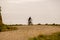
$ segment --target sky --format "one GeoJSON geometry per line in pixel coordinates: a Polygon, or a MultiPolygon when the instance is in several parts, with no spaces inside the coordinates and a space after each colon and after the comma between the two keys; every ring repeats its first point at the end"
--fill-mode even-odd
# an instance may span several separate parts
{"type": "Polygon", "coordinates": [[[30,17],[31,15],[32,18],[32,22],[35,24],[40,23],[44,24],[42,23],[50,23],[48,24],[53,23],[60,24],[60,0],[0,0],[0,4],[2,11],[1,10],[3,22],[5,24],[27,24],[29,16],[30,17]]]}

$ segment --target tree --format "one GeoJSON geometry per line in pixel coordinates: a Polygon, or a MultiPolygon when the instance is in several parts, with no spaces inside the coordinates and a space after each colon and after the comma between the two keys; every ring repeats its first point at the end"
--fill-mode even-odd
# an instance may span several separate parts
{"type": "Polygon", "coordinates": [[[0,9],[0,25],[1,27],[3,23],[2,22],[1,11],[1,6],[0,9]]]}

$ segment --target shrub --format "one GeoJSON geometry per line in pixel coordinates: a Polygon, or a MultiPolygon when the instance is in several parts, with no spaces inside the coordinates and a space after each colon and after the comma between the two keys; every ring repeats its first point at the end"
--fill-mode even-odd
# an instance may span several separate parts
{"type": "Polygon", "coordinates": [[[0,25],[0,33],[2,29],[2,28],[0,25]]]}
{"type": "Polygon", "coordinates": [[[44,24],[47,25],[48,25],[48,23],[44,24]]]}
{"type": "Polygon", "coordinates": [[[60,40],[60,32],[56,32],[58,33],[54,33],[50,35],[39,35],[36,37],[31,38],[30,40],[60,40]]]}
{"type": "Polygon", "coordinates": [[[5,26],[0,27],[0,32],[5,31],[16,30],[18,28],[9,26],[3,25],[5,26]]]}
{"type": "Polygon", "coordinates": [[[51,24],[54,25],[55,25],[55,23],[51,24]]]}
{"type": "Polygon", "coordinates": [[[37,25],[41,25],[39,22],[37,25]]]}

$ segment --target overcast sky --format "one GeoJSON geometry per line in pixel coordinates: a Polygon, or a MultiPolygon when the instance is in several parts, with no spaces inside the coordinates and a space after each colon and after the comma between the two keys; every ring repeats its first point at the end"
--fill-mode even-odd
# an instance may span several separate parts
{"type": "Polygon", "coordinates": [[[30,17],[31,15],[33,23],[60,23],[60,0],[0,0],[0,4],[2,8],[2,12],[3,22],[5,24],[27,24],[27,20],[29,16],[30,17]]]}

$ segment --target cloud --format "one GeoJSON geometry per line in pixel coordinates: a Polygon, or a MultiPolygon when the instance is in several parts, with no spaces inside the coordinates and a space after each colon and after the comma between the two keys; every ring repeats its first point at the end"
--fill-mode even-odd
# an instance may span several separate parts
{"type": "MultiPolygon", "coordinates": [[[[2,10],[3,18],[4,22],[8,24],[9,22],[9,24],[12,23],[10,24],[15,23],[26,23],[27,21],[27,17],[31,16],[33,18],[34,22],[35,23],[39,22],[44,23],[56,23],[54,22],[59,23],[60,23],[59,20],[60,22],[60,10],[59,12],[60,8],[60,1],[58,0],[3,0],[2,7],[3,9],[2,10]],[[51,21],[51,19],[52,19],[52,20],[51,21]]],[[[0,2],[1,2],[1,1],[0,0],[0,2]]]]}
{"type": "Polygon", "coordinates": [[[7,0],[8,3],[19,3],[30,2],[40,2],[38,1],[42,2],[47,0],[7,0]]]}

